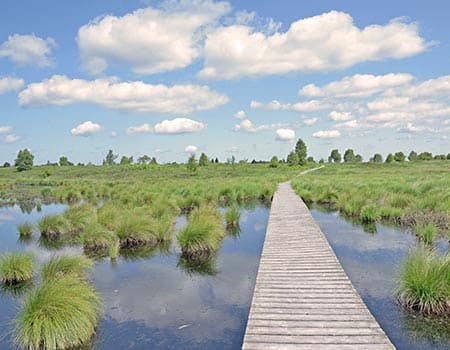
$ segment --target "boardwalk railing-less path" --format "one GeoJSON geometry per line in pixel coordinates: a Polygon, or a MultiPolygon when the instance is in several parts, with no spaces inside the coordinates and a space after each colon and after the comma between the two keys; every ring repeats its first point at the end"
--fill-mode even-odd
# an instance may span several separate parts
{"type": "Polygon", "coordinates": [[[395,349],[354,288],[336,257],[324,235],[312,217],[307,207],[291,188],[290,183],[282,183],[279,187],[273,199],[266,236],[258,273],[243,346],[244,350],[259,349],[312,349],[316,350],[329,349],[362,349],[366,350],[395,349]]]}

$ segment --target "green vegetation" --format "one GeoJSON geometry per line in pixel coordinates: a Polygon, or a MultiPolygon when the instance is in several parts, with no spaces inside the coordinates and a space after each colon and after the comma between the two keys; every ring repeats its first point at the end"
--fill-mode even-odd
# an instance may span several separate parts
{"type": "Polygon", "coordinates": [[[235,227],[239,226],[239,222],[240,216],[239,208],[236,206],[231,206],[225,213],[225,218],[227,227],[235,227]]]}
{"type": "Polygon", "coordinates": [[[398,300],[404,307],[427,314],[447,314],[450,310],[450,256],[438,256],[433,251],[423,247],[419,247],[408,255],[405,261],[400,277],[399,285],[397,291],[398,300]]]}
{"type": "Polygon", "coordinates": [[[434,224],[430,223],[426,224],[417,224],[414,229],[415,232],[418,238],[426,244],[431,245],[434,241],[437,235],[437,230],[434,224]]]}
{"type": "Polygon", "coordinates": [[[95,332],[100,308],[100,299],[93,287],[84,280],[72,275],[67,275],[61,278],[54,278],[46,281],[34,291],[29,294],[25,301],[24,305],[15,322],[15,340],[19,348],[34,350],[45,349],[66,349],[79,346],[87,342],[95,332]]]}
{"type": "Polygon", "coordinates": [[[17,157],[15,161],[15,166],[17,170],[17,171],[21,172],[22,171],[31,170],[33,167],[33,163],[34,157],[28,149],[24,149],[19,151],[17,157]]]}
{"type": "Polygon", "coordinates": [[[193,210],[189,216],[187,225],[180,231],[177,237],[183,255],[187,257],[208,256],[219,248],[225,233],[222,225],[221,218],[217,210],[207,207],[206,207],[193,210]]]}
{"type": "Polygon", "coordinates": [[[63,234],[69,232],[70,225],[66,218],[62,215],[52,214],[44,217],[38,221],[38,228],[42,235],[44,237],[48,239],[52,239],[60,237],[63,234]]]}
{"type": "Polygon", "coordinates": [[[19,224],[17,227],[19,234],[20,238],[25,239],[30,238],[32,235],[34,227],[30,222],[26,222],[19,224]]]}
{"type": "Polygon", "coordinates": [[[60,279],[67,276],[71,276],[81,278],[83,278],[85,274],[93,265],[92,261],[86,257],[78,256],[55,256],[50,259],[43,267],[41,271],[42,276],[44,283],[51,280],[56,279],[60,279]]]}
{"type": "Polygon", "coordinates": [[[4,255],[0,258],[0,278],[3,283],[8,284],[16,284],[21,282],[26,281],[32,278],[33,270],[33,258],[31,254],[22,252],[15,252],[4,255]]]}

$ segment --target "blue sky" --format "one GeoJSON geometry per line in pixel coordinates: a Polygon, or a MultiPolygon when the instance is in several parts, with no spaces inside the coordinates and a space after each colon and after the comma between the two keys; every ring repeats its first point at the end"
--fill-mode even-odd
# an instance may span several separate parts
{"type": "Polygon", "coordinates": [[[36,162],[57,161],[63,154],[75,162],[101,162],[110,148],[117,154],[138,157],[146,153],[162,162],[186,160],[190,152],[202,152],[222,160],[235,155],[237,159],[269,159],[273,154],[284,158],[299,137],[305,141],[312,156],[326,159],[332,148],[352,148],[366,160],[375,153],[430,151],[435,154],[450,152],[450,45],[448,36],[450,25],[446,16],[450,11],[448,1],[278,1],[236,1],[222,2],[207,0],[178,1],[96,0],[78,2],[7,0],[0,4],[0,156],[0,162],[13,161],[19,149],[28,148],[34,153],[36,162]]]}

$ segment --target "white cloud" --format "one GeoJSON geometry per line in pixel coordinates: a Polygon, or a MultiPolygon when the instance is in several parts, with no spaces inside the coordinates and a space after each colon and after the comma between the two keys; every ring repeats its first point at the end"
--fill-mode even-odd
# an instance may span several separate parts
{"type": "Polygon", "coordinates": [[[434,97],[443,96],[448,98],[450,95],[450,75],[445,75],[447,76],[442,76],[437,78],[428,80],[418,84],[412,86],[404,92],[407,95],[413,97],[434,97]]]}
{"type": "Polygon", "coordinates": [[[156,133],[174,134],[189,133],[199,132],[207,127],[204,123],[193,120],[186,118],[176,118],[172,120],[165,120],[155,125],[154,129],[156,133]]]}
{"type": "Polygon", "coordinates": [[[237,112],[234,115],[235,118],[239,119],[243,119],[247,116],[246,115],[245,111],[241,110],[237,112]]]}
{"type": "Polygon", "coordinates": [[[12,91],[16,91],[20,89],[24,84],[24,80],[10,77],[2,77],[4,78],[0,78],[0,94],[6,93],[12,91]]]}
{"type": "Polygon", "coordinates": [[[371,25],[361,29],[355,26],[353,19],[349,14],[335,11],[331,11],[317,16],[301,19],[291,24],[287,32],[277,32],[271,35],[257,31],[246,25],[234,25],[219,28],[207,35],[204,49],[205,63],[199,77],[213,79],[232,79],[244,76],[258,76],[276,74],[282,74],[298,71],[323,71],[347,68],[359,62],[382,60],[388,58],[402,58],[414,55],[427,49],[427,44],[419,34],[417,25],[413,23],[408,23],[403,19],[395,19],[384,25],[371,25]]]}
{"type": "Polygon", "coordinates": [[[250,106],[253,109],[279,110],[291,110],[299,112],[307,112],[320,110],[328,108],[328,104],[322,101],[317,100],[313,100],[295,103],[282,103],[277,100],[273,100],[270,102],[265,104],[261,102],[257,101],[251,101],[250,106]]]}
{"type": "Polygon", "coordinates": [[[34,34],[30,35],[24,35],[14,34],[9,37],[7,41],[0,45],[0,57],[6,57],[18,65],[36,65],[40,67],[48,67],[54,64],[53,60],[51,56],[52,52],[52,48],[56,46],[55,41],[51,38],[43,39],[35,36],[34,34]]]}
{"type": "Polygon", "coordinates": [[[94,123],[91,121],[87,121],[71,129],[71,134],[75,136],[88,136],[93,134],[103,129],[101,125],[94,123]]]}
{"type": "Polygon", "coordinates": [[[370,127],[368,126],[370,125],[365,122],[362,122],[358,120],[352,119],[354,120],[351,120],[340,123],[335,124],[334,127],[338,129],[348,130],[357,129],[362,129],[370,127]]]}
{"type": "Polygon", "coordinates": [[[288,126],[288,124],[280,123],[270,124],[258,125],[252,124],[254,123],[247,119],[244,120],[240,122],[242,123],[234,125],[233,131],[239,132],[237,131],[249,132],[251,133],[260,131],[269,130],[273,130],[281,128],[284,128],[288,126]]]}
{"type": "Polygon", "coordinates": [[[175,85],[170,87],[161,84],[157,85],[148,84],[141,81],[120,82],[115,78],[106,78],[93,80],[71,79],[65,76],[56,75],[39,83],[31,83],[19,95],[19,105],[26,106],[67,105],[73,103],[92,103],[108,108],[140,113],[155,113],[186,114],[198,111],[212,109],[228,102],[228,97],[210,90],[208,86],[188,85],[175,85]]]}
{"type": "Polygon", "coordinates": [[[357,98],[366,97],[391,87],[394,87],[406,84],[412,81],[413,77],[412,75],[403,73],[391,73],[389,74],[376,76],[369,74],[357,74],[352,76],[346,77],[341,80],[332,82],[322,87],[319,87],[313,84],[306,85],[299,90],[299,94],[308,97],[319,97],[328,96],[338,98],[350,97],[357,98]]]}
{"type": "Polygon", "coordinates": [[[318,121],[318,118],[316,117],[312,118],[308,118],[303,120],[303,123],[308,126],[312,126],[313,125],[318,121]]]}
{"type": "Polygon", "coordinates": [[[327,130],[323,131],[320,131],[313,133],[313,137],[324,139],[328,139],[340,137],[341,135],[339,131],[337,130],[327,130]]]}
{"type": "Polygon", "coordinates": [[[291,129],[280,129],[276,130],[276,132],[277,137],[275,138],[280,141],[290,141],[294,140],[295,136],[295,131],[291,129]]]}
{"type": "Polygon", "coordinates": [[[0,134],[4,134],[9,133],[12,131],[12,127],[10,126],[0,126],[0,134]]]}
{"type": "Polygon", "coordinates": [[[116,131],[112,131],[110,134],[111,137],[117,137],[118,135],[116,131]]]}
{"type": "Polygon", "coordinates": [[[21,137],[14,134],[10,134],[5,137],[4,142],[8,144],[13,143],[19,140],[21,137]]]}
{"type": "Polygon", "coordinates": [[[193,153],[197,151],[198,149],[198,147],[193,145],[189,145],[187,146],[186,146],[184,151],[187,153],[193,153]]]}
{"type": "Polygon", "coordinates": [[[132,136],[139,133],[149,133],[153,131],[153,129],[149,124],[145,123],[139,126],[132,126],[128,128],[127,129],[126,131],[127,135],[132,136]]]}
{"type": "Polygon", "coordinates": [[[408,97],[390,97],[386,98],[382,97],[384,98],[377,99],[368,103],[367,106],[369,110],[377,111],[380,110],[391,110],[395,108],[406,106],[409,104],[410,100],[408,97]]]}
{"type": "Polygon", "coordinates": [[[351,113],[347,112],[330,111],[329,116],[332,120],[337,121],[346,121],[352,119],[352,117],[351,113]]]}
{"type": "Polygon", "coordinates": [[[215,2],[207,0],[184,1],[168,1],[159,9],[151,8],[139,9],[122,17],[118,17],[110,15],[96,19],[79,29],[77,40],[80,52],[83,67],[91,73],[96,74],[103,72],[109,65],[117,63],[124,63],[130,66],[133,71],[139,74],[150,74],[183,68],[191,64],[201,53],[200,42],[204,37],[203,30],[229,11],[231,6],[226,2],[215,2]]]}

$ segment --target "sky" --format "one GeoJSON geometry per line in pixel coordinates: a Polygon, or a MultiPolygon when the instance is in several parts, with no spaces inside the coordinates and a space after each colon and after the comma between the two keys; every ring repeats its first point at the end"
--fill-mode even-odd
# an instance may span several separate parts
{"type": "Polygon", "coordinates": [[[146,154],[162,162],[185,161],[190,153],[205,154],[223,161],[234,156],[239,160],[268,160],[274,155],[284,159],[300,137],[308,146],[308,154],[316,159],[327,158],[331,150],[352,148],[366,160],[375,153],[427,151],[437,154],[450,153],[450,24],[448,17],[450,2],[443,0],[415,1],[306,0],[254,1],[171,0],[163,1],[139,0],[91,0],[69,1],[47,0],[5,0],[0,4],[0,163],[13,162],[19,149],[29,148],[35,156],[35,164],[58,161],[60,156],[67,156],[72,162],[101,163],[110,148],[118,155],[138,157],[146,154]]]}

